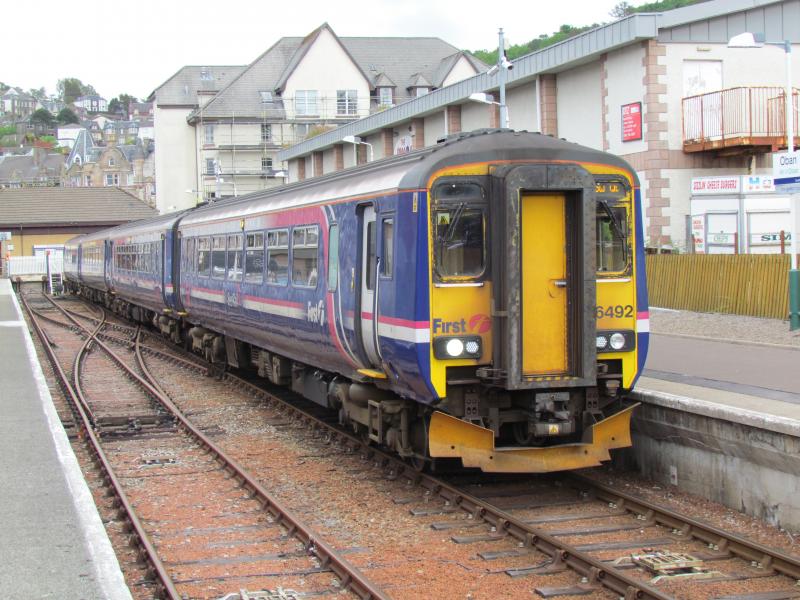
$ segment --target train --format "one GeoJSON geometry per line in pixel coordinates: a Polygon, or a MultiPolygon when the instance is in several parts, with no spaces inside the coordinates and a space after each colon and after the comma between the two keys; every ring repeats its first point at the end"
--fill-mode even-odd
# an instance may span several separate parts
{"type": "Polygon", "coordinates": [[[635,171],[619,157],[547,135],[502,129],[452,134],[433,146],[326,175],[77,237],[65,244],[65,287],[130,319],[153,326],[165,336],[206,358],[220,372],[227,368],[247,369],[338,413],[339,421],[367,442],[389,448],[421,470],[457,458],[463,466],[488,472],[536,473],[594,467],[610,459],[610,450],[631,446],[630,425],[634,404],[626,400],[644,366],[648,347],[648,304],[645,271],[641,188],[635,171]]]}

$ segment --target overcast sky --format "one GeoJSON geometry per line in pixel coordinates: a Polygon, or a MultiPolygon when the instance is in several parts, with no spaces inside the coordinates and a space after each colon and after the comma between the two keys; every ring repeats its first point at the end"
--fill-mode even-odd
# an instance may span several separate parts
{"type": "Polygon", "coordinates": [[[503,27],[510,44],[517,44],[557,30],[563,23],[578,26],[611,21],[610,11],[619,0],[508,0],[504,2],[478,2],[471,0],[317,0],[271,2],[239,0],[136,0],[129,2],[103,0],[93,3],[72,3],[61,0],[20,0],[3,4],[3,52],[0,61],[0,81],[27,90],[44,86],[49,94],[55,93],[57,80],[70,76],[92,85],[106,100],[125,92],[143,99],[184,65],[219,65],[248,64],[282,36],[304,36],[326,21],[339,36],[437,36],[459,48],[470,50],[496,48],[498,28],[503,27]]]}

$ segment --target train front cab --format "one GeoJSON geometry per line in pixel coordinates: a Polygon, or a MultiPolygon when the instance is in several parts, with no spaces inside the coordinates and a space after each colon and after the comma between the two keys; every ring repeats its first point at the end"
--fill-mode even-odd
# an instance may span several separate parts
{"type": "Polygon", "coordinates": [[[610,449],[629,446],[631,407],[621,408],[620,396],[632,387],[640,368],[636,335],[637,311],[636,211],[635,181],[631,173],[617,166],[565,162],[542,164],[488,164],[445,170],[434,175],[430,182],[431,336],[431,383],[443,400],[431,417],[427,447],[432,457],[460,458],[464,466],[499,472],[542,472],[590,467],[610,458],[610,449]]]}

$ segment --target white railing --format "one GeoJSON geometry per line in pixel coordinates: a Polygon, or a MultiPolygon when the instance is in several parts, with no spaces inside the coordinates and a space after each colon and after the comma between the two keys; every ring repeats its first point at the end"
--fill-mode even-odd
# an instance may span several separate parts
{"type": "MultiPolygon", "coordinates": [[[[40,275],[47,275],[47,256],[19,256],[17,257],[10,257],[4,260],[3,273],[5,277],[40,275]]],[[[49,259],[51,272],[58,273],[63,273],[63,258],[50,256],[49,259]]]]}

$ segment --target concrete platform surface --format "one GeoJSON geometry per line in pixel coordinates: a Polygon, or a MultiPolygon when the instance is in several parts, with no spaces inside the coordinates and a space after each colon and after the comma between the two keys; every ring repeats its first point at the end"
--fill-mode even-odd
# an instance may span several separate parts
{"type": "Polygon", "coordinates": [[[92,497],[56,412],[29,333],[8,279],[0,279],[0,437],[0,596],[4,598],[112,599],[129,600],[131,596],[92,497]]]}

